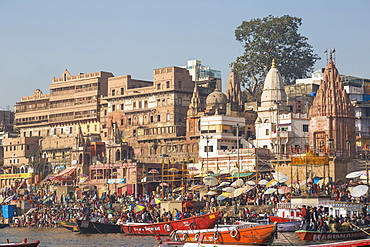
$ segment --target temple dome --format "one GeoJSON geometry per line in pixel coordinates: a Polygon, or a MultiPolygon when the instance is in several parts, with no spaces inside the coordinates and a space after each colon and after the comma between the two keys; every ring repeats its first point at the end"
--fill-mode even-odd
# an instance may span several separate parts
{"type": "Polygon", "coordinates": [[[226,104],[228,101],[227,96],[223,93],[217,88],[216,87],[215,91],[208,95],[206,101],[207,106],[209,105],[226,104]]]}

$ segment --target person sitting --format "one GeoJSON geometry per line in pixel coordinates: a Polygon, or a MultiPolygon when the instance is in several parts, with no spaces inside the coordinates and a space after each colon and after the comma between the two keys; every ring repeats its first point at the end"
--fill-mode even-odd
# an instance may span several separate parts
{"type": "Polygon", "coordinates": [[[349,221],[349,219],[350,218],[346,217],[345,216],[344,221],[341,225],[341,231],[345,232],[346,231],[350,231],[352,230],[352,226],[349,221]]]}
{"type": "Polygon", "coordinates": [[[334,233],[337,232],[339,232],[341,229],[341,224],[339,223],[339,219],[335,219],[334,222],[334,224],[333,222],[330,226],[330,231],[334,233]]]}

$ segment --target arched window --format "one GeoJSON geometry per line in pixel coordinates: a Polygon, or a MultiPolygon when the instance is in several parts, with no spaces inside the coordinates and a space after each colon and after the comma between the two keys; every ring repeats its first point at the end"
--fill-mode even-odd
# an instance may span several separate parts
{"type": "Polygon", "coordinates": [[[121,159],[121,154],[120,150],[116,150],[116,154],[115,157],[116,155],[115,160],[118,161],[121,159]]]}

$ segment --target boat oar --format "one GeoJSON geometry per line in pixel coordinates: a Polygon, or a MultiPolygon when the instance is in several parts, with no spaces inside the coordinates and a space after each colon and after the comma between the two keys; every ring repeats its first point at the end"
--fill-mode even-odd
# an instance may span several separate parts
{"type": "Polygon", "coordinates": [[[351,225],[358,229],[362,231],[368,235],[370,236],[370,233],[369,233],[356,225],[352,223],[350,223],[351,225]]]}

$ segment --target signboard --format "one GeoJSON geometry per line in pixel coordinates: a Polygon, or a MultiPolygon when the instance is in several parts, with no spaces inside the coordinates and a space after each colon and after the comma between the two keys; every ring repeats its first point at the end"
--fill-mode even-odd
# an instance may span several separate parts
{"type": "Polygon", "coordinates": [[[33,177],[33,173],[19,173],[15,174],[0,174],[0,179],[9,179],[24,178],[29,178],[33,177]]]}
{"type": "Polygon", "coordinates": [[[107,179],[107,184],[113,184],[126,183],[126,178],[120,178],[116,179],[107,179]]]}

